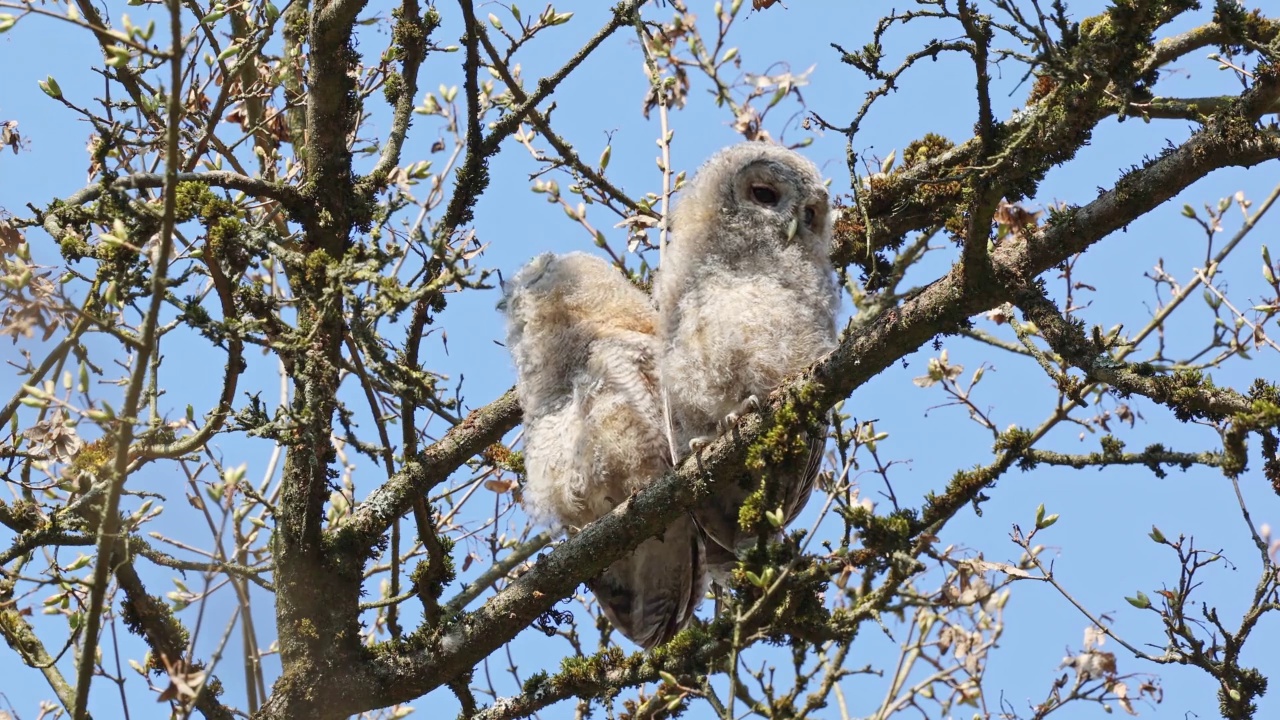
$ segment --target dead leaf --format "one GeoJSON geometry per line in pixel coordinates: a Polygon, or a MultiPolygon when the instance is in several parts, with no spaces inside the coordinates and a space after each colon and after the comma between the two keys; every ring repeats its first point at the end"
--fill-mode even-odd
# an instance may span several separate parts
{"type": "Polygon", "coordinates": [[[188,670],[186,661],[180,658],[172,662],[162,653],[160,657],[170,681],[169,685],[161,692],[158,698],[158,702],[177,700],[183,703],[194,699],[207,674],[202,670],[188,670]]]}
{"type": "Polygon", "coordinates": [[[1021,205],[1001,200],[993,216],[993,220],[997,223],[1000,237],[1011,233],[1014,237],[1022,238],[1039,227],[1038,219],[1042,213],[1038,211],[1030,211],[1021,205]]]}
{"type": "Polygon", "coordinates": [[[515,481],[506,479],[491,479],[484,482],[484,487],[493,492],[499,494],[504,494],[514,489],[517,484],[515,481]]]}
{"type": "Polygon", "coordinates": [[[16,253],[18,248],[25,240],[24,235],[10,223],[4,219],[0,219],[0,255],[12,255],[16,253]]]}
{"type": "Polygon", "coordinates": [[[31,426],[22,433],[32,444],[31,453],[35,455],[45,455],[57,462],[65,463],[73,459],[83,446],[83,442],[76,433],[74,428],[67,424],[65,414],[60,408],[52,413],[50,417],[31,426]]]}

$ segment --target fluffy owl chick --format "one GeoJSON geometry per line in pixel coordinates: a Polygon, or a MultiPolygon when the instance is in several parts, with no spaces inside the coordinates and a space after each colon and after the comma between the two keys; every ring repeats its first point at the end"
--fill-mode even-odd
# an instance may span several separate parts
{"type": "MultiPolygon", "coordinates": [[[[777,388],[786,377],[805,368],[835,347],[838,295],[829,255],[833,225],[828,195],[816,166],[798,154],[775,144],[749,142],[725,148],[707,161],[684,190],[669,220],[673,236],[656,279],[654,295],[659,309],[660,375],[673,421],[678,449],[715,436],[745,408],[777,388]]],[[[738,527],[739,509],[754,487],[733,485],[693,510],[699,525],[716,544],[707,551],[717,575],[733,562],[733,555],[753,540],[738,527]]],[[[807,502],[820,462],[825,437],[813,437],[807,467],[768,468],[781,491],[785,523],[791,523],[807,502]]]]}
{"type": "MultiPolygon", "coordinates": [[[[585,253],[547,254],[536,257],[507,284],[504,302],[508,320],[507,344],[517,368],[517,390],[523,410],[526,481],[522,499],[532,518],[575,531],[602,516],[670,468],[657,377],[656,314],[650,299],[603,260],[585,253]]],[[[706,589],[704,546],[694,520],[685,513],[659,537],[649,539],[588,584],[614,627],[645,649],[669,639],[689,622],[706,589]]]]}

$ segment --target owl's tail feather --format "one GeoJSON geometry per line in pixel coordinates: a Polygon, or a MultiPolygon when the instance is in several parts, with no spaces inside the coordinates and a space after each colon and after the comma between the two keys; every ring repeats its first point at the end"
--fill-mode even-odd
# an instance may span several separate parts
{"type": "Polygon", "coordinates": [[[641,647],[648,649],[669,640],[689,623],[706,593],[707,581],[705,549],[699,532],[691,517],[684,515],[677,519],[661,536],[645,540],[632,554],[613,563],[600,577],[588,582],[588,586],[596,596],[605,615],[620,632],[641,647]]]}

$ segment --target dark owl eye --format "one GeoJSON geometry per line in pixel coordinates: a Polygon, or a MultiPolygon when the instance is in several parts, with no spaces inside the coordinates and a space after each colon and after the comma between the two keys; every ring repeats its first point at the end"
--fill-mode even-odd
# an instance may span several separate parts
{"type": "Polygon", "coordinates": [[[776,190],[769,186],[765,185],[755,185],[750,188],[751,196],[754,200],[762,205],[771,206],[775,205],[779,199],[779,195],[776,190]]]}
{"type": "Polygon", "coordinates": [[[816,210],[811,206],[806,206],[803,211],[803,218],[805,226],[812,228],[812,226],[816,216],[816,210]]]}

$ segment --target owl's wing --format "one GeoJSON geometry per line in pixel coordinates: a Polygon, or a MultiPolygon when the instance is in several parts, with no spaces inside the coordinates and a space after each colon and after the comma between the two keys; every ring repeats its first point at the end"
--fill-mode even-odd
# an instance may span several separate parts
{"type": "MultiPolygon", "coordinates": [[[[743,478],[723,487],[713,496],[695,508],[693,514],[699,526],[713,542],[731,553],[738,553],[749,548],[756,538],[742,530],[739,524],[739,512],[747,498],[758,487],[743,478]]],[[[827,434],[825,425],[822,431],[807,436],[808,451],[803,468],[796,472],[784,467],[771,469],[778,473],[778,479],[782,484],[782,507],[784,511],[784,527],[795,520],[808,502],[821,467],[827,434]]]]}
{"type": "Polygon", "coordinates": [[[797,482],[788,487],[785,497],[785,525],[790,525],[798,516],[807,504],[821,469],[829,428],[829,424],[824,424],[818,433],[810,434],[808,438],[809,454],[804,472],[797,482]]]}
{"type": "Polygon", "coordinates": [[[617,395],[619,399],[637,415],[644,418],[657,418],[661,417],[655,337],[637,332],[623,331],[613,337],[595,342],[587,364],[587,372],[601,381],[599,387],[617,395]]]}
{"type": "Polygon", "coordinates": [[[585,507],[588,479],[581,470],[580,456],[583,438],[586,434],[580,401],[574,396],[561,403],[559,407],[532,417],[526,412],[524,436],[524,448],[526,475],[522,496],[526,511],[535,519],[552,525],[581,526],[594,519],[585,507]]]}
{"type": "Polygon", "coordinates": [[[694,507],[692,513],[698,526],[705,534],[710,542],[731,553],[747,549],[753,538],[745,534],[739,527],[739,512],[747,497],[754,490],[750,485],[750,477],[745,474],[734,481],[728,481],[719,488],[715,494],[694,507]]]}
{"type": "Polygon", "coordinates": [[[706,571],[705,552],[699,531],[691,518],[686,514],[677,519],[660,537],[650,538],[636,548],[634,553],[615,562],[599,577],[586,583],[597,598],[605,615],[622,634],[646,650],[669,640],[691,620],[706,591],[706,571]]]}
{"type": "MultiPolygon", "coordinates": [[[[669,466],[666,458],[656,363],[656,341],[651,335],[621,330],[593,343],[585,372],[594,381],[584,403],[584,420],[591,429],[590,481],[595,493],[605,494],[613,505],[660,476],[669,466]]],[[[601,576],[587,583],[610,622],[624,635],[646,649],[666,641],[687,625],[705,592],[706,574],[703,541],[691,518],[685,513],[658,537],[647,539],[629,555],[614,562],[601,576]]]]}
{"type": "Polygon", "coordinates": [[[731,575],[738,563],[738,558],[734,553],[710,539],[704,540],[707,571],[710,580],[724,588],[729,588],[731,575]]]}

